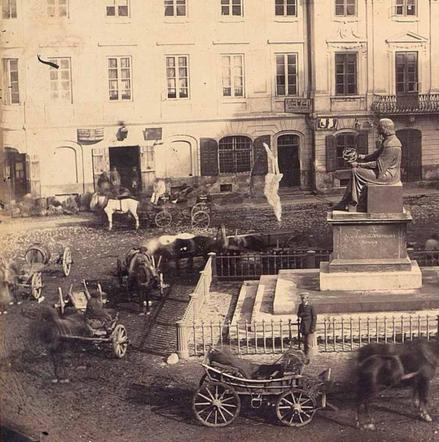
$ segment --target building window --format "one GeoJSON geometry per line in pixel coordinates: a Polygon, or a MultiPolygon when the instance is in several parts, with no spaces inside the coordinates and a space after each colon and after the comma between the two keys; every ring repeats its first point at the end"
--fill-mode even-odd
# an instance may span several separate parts
{"type": "Polygon", "coordinates": [[[244,60],[242,54],[235,54],[231,55],[222,55],[222,79],[223,97],[244,97],[244,60]]]}
{"type": "Polygon", "coordinates": [[[355,16],[357,15],[356,10],[356,0],[335,0],[335,15],[338,16],[355,16]]]}
{"type": "Polygon", "coordinates": [[[396,80],[396,93],[399,94],[418,92],[418,52],[396,52],[395,56],[396,80]]]}
{"type": "Polygon", "coordinates": [[[416,0],[395,0],[395,15],[402,16],[415,16],[417,15],[416,0]]]}
{"type": "Polygon", "coordinates": [[[51,66],[50,71],[50,96],[53,101],[71,102],[71,67],[70,58],[50,58],[50,61],[58,65],[60,67],[57,69],[51,66]]]}
{"type": "Polygon", "coordinates": [[[108,17],[118,16],[123,17],[127,17],[129,13],[129,0],[107,0],[106,13],[108,17]]]}
{"type": "Polygon", "coordinates": [[[124,101],[132,99],[131,74],[131,57],[109,57],[108,60],[109,95],[110,101],[124,101]]]}
{"type": "Polygon", "coordinates": [[[186,0],[164,0],[165,14],[165,16],[186,16],[186,0]]]}
{"type": "Polygon", "coordinates": [[[2,0],[2,18],[5,19],[17,18],[17,9],[16,0],[2,0]]]}
{"type": "Polygon", "coordinates": [[[297,14],[297,9],[296,0],[275,0],[275,15],[278,16],[296,16],[297,14]]]}
{"type": "Polygon", "coordinates": [[[225,137],[219,141],[219,169],[220,173],[230,173],[247,172],[251,170],[251,158],[252,142],[248,137],[242,136],[233,136],[229,137],[225,137]]]}
{"type": "Polygon", "coordinates": [[[357,148],[357,137],[355,133],[341,133],[336,136],[336,169],[344,169],[347,165],[343,157],[343,151],[347,148],[357,148]]]}
{"type": "Polygon", "coordinates": [[[242,0],[221,0],[221,15],[224,16],[242,16],[243,14],[243,9],[242,0]]]}
{"type": "Polygon", "coordinates": [[[19,91],[19,86],[18,63],[18,59],[14,58],[8,59],[3,59],[3,86],[4,94],[3,98],[4,104],[20,104],[19,91]]]}
{"type": "Polygon", "coordinates": [[[166,56],[167,93],[168,98],[189,98],[189,69],[188,56],[184,55],[178,56],[166,56]]]}
{"type": "Polygon", "coordinates": [[[284,96],[297,95],[297,55],[292,53],[288,54],[276,54],[276,96],[284,96]]]}
{"type": "Polygon", "coordinates": [[[340,53],[335,55],[335,89],[336,95],[357,95],[357,54],[353,53],[340,53]]]}
{"type": "Polygon", "coordinates": [[[47,0],[47,12],[49,17],[67,17],[68,5],[68,0],[47,0]]]}

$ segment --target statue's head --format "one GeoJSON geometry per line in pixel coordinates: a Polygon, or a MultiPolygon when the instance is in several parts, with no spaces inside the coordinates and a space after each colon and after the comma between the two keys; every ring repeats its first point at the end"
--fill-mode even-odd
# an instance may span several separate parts
{"type": "Polygon", "coordinates": [[[387,137],[387,136],[394,135],[395,133],[395,128],[394,124],[392,120],[387,118],[383,118],[379,120],[378,129],[379,134],[381,134],[387,137]]]}

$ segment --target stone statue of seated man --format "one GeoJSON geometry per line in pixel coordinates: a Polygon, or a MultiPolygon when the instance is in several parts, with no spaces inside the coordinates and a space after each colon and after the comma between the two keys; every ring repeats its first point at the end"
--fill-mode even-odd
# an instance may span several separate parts
{"type": "Polygon", "coordinates": [[[393,121],[385,118],[379,120],[378,129],[378,133],[382,140],[378,149],[373,153],[369,155],[358,155],[358,160],[351,163],[351,176],[345,192],[341,201],[332,208],[332,210],[338,210],[347,211],[350,206],[355,206],[357,212],[366,212],[366,199],[367,184],[384,185],[391,185],[400,182],[401,148],[401,143],[395,134],[395,129],[393,121]]]}

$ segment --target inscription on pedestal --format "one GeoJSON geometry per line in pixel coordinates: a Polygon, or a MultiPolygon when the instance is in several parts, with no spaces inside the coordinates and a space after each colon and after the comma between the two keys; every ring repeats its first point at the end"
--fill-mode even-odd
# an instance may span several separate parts
{"type": "Polygon", "coordinates": [[[355,225],[338,225],[334,226],[334,246],[333,257],[337,259],[372,259],[376,258],[380,259],[403,258],[407,257],[406,246],[406,228],[405,224],[385,224],[383,225],[365,225],[361,226],[355,225]]]}

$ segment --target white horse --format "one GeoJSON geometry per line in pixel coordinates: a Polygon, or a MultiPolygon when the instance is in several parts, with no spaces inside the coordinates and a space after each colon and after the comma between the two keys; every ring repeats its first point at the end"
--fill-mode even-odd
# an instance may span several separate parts
{"type": "Polygon", "coordinates": [[[104,195],[99,195],[98,193],[94,193],[91,200],[90,205],[91,210],[95,210],[99,208],[103,209],[107,217],[109,225],[109,230],[112,230],[112,219],[114,213],[130,213],[135,220],[136,226],[135,224],[136,231],[139,227],[139,218],[137,214],[137,210],[139,203],[136,199],[131,198],[117,199],[110,198],[104,195]]]}

